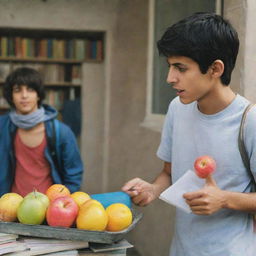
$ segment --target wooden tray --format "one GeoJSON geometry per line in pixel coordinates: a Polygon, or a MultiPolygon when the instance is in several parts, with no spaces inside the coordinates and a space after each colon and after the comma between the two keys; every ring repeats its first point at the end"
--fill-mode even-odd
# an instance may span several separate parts
{"type": "Polygon", "coordinates": [[[133,221],[131,225],[126,229],[118,232],[98,231],[93,231],[83,230],[75,228],[71,228],[51,227],[47,225],[34,225],[24,224],[13,222],[0,222],[0,232],[5,233],[22,235],[27,236],[32,236],[36,237],[49,238],[71,240],[75,240],[91,242],[100,243],[105,243],[110,244],[118,241],[124,238],[127,233],[133,229],[142,217],[142,213],[140,213],[132,209],[133,217],[133,221]]]}

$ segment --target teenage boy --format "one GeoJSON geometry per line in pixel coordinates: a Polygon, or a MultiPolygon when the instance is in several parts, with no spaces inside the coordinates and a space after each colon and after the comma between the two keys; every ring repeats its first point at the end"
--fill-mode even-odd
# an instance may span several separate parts
{"type": "Polygon", "coordinates": [[[23,196],[35,189],[40,192],[45,192],[50,185],[57,183],[61,183],[68,187],[71,192],[79,190],[82,178],[83,167],[79,151],[74,134],[68,126],[56,120],[57,112],[53,107],[41,104],[45,96],[44,89],[40,75],[36,70],[24,67],[16,69],[6,79],[4,87],[4,96],[11,107],[11,111],[0,117],[0,150],[1,154],[0,161],[0,195],[9,192],[16,192],[23,196]],[[56,150],[50,150],[50,141],[56,145],[52,146],[56,150]],[[57,157],[52,156],[51,152],[55,153],[57,157]]]}
{"type": "MultiPolygon", "coordinates": [[[[169,27],[158,42],[158,51],[166,57],[169,68],[167,81],[177,92],[178,96],[170,104],[164,126],[160,145],[157,152],[158,157],[164,161],[164,167],[153,183],[149,183],[139,178],[135,178],[124,185],[123,190],[131,195],[135,204],[144,206],[159,197],[160,193],[177,180],[188,170],[193,168],[193,164],[196,158],[203,155],[213,156],[217,163],[217,168],[212,178],[208,180],[205,186],[200,190],[184,194],[184,198],[191,209],[192,215],[177,209],[176,214],[176,226],[172,243],[170,256],[255,256],[256,243],[251,242],[254,238],[253,231],[253,220],[250,214],[256,211],[256,193],[250,193],[253,183],[244,166],[238,147],[238,134],[242,115],[249,101],[243,97],[234,93],[229,86],[239,47],[239,40],[236,32],[230,24],[219,15],[207,13],[197,13],[169,27]]],[[[247,117],[245,128],[245,144],[254,178],[256,175],[256,108],[252,108],[247,117]]]]}

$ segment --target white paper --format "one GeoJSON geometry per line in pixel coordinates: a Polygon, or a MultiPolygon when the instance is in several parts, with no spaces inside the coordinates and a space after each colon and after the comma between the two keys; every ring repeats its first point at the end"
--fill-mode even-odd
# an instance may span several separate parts
{"type": "Polygon", "coordinates": [[[190,208],[185,201],[184,197],[183,199],[183,194],[189,192],[195,191],[200,189],[204,186],[205,182],[205,180],[200,178],[196,175],[194,171],[188,170],[183,176],[172,185],[160,194],[159,198],[164,201],[177,207],[183,210],[188,213],[192,213],[190,208]]]}

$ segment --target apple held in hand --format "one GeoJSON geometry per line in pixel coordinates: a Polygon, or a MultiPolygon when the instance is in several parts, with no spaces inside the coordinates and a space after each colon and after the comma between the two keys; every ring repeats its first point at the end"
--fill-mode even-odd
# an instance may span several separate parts
{"type": "Polygon", "coordinates": [[[195,171],[198,176],[198,177],[202,178],[206,178],[215,171],[216,167],[216,163],[214,159],[212,157],[205,155],[206,156],[201,156],[196,159],[194,163],[194,167],[195,171]]]}
{"type": "Polygon", "coordinates": [[[79,208],[74,199],[69,196],[63,196],[65,197],[60,197],[51,202],[47,210],[46,217],[47,222],[49,226],[60,227],[71,227],[77,217],[79,208]]]}

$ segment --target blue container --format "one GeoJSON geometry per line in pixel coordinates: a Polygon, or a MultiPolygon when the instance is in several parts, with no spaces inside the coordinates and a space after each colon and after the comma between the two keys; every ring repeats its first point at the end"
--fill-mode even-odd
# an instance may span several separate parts
{"type": "Polygon", "coordinates": [[[117,203],[122,203],[131,208],[131,200],[130,196],[126,193],[121,191],[116,191],[118,192],[111,192],[107,193],[95,194],[90,195],[91,198],[96,200],[100,202],[104,207],[105,208],[112,204],[117,203]]]}

